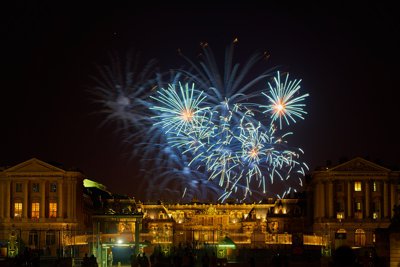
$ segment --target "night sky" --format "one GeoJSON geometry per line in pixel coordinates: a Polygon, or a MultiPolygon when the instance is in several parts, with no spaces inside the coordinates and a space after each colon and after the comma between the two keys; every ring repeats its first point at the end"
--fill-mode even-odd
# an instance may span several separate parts
{"type": "Polygon", "coordinates": [[[130,50],[139,51],[144,62],[156,58],[163,69],[178,66],[182,60],[177,53],[178,48],[193,59],[198,52],[200,42],[208,42],[218,58],[222,59],[225,47],[236,37],[240,40],[235,51],[238,57],[246,59],[255,51],[267,51],[270,55],[267,67],[279,66],[281,70],[288,71],[293,78],[302,79],[302,91],[311,94],[306,100],[308,115],[291,129],[295,134],[290,140],[291,145],[302,147],[305,151],[304,160],[312,170],[330,160],[334,164],[345,158],[361,156],[392,168],[399,165],[399,107],[399,50],[400,19],[393,4],[382,3],[354,6],[339,3],[314,5],[263,5],[246,1],[241,4],[153,4],[138,7],[137,1],[110,1],[103,3],[80,4],[27,1],[17,1],[2,9],[2,81],[0,113],[1,127],[0,166],[11,166],[35,157],[44,161],[61,163],[67,168],[76,167],[91,178],[105,184],[111,191],[139,198],[141,193],[137,191],[138,167],[135,159],[131,158],[130,147],[116,131],[116,125],[112,123],[100,126],[104,119],[88,90],[94,86],[91,76],[98,76],[96,65],[109,64],[109,53],[116,52],[123,56],[130,50]]]}

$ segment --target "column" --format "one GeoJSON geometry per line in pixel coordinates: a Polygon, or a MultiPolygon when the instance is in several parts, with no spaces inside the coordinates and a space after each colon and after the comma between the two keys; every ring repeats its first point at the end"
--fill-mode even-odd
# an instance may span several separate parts
{"type": "Polygon", "coordinates": [[[388,186],[387,181],[384,181],[383,196],[383,217],[386,218],[388,217],[388,197],[389,199],[388,192],[388,186]]]}
{"type": "Polygon", "coordinates": [[[58,211],[57,217],[59,218],[63,218],[63,195],[62,191],[63,189],[62,184],[63,186],[62,181],[58,181],[57,186],[58,202],[58,211]]]}
{"type": "Polygon", "coordinates": [[[352,190],[351,185],[352,185],[351,181],[347,181],[347,216],[345,217],[350,218],[354,217],[352,215],[352,207],[351,190],[352,190]]]}
{"type": "Polygon", "coordinates": [[[67,218],[70,219],[72,218],[72,211],[71,190],[72,192],[71,187],[71,182],[68,178],[67,183],[67,218]]]}
{"type": "Polygon", "coordinates": [[[10,218],[10,214],[11,198],[11,182],[12,181],[8,180],[6,182],[6,192],[5,209],[5,214],[4,218],[8,219],[10,218]]]}
{"type": "Polygon", "coordinates": [[[389,204],[390,212],[390,217],[392,218],[394,215],[394,210],[393,210],[395,203],[396,205],[395,196],[395,185],[392,183],[390,183],[390,206],[389,204]]]}
{"type": "Polygon", "coordinates": [[[140,233],[140,227],[141,219],[137,218],[135,218],[135,254],[136,256],[139,252],[140,233]]]}
{"type": "Polygon", "coordinates": [[[40,186],[40,192],[41,196],[40,203],[40,218],[45,218],[45,208],[46,210],[45,201],[45,181],[41,181],[40,186]]]}
{"type": "Polygon", "coordinates": [[[320,217],[325,217],[325,187],[323,183],[321,181],[319,184],[320,197],[318,201],[320,204],[320,217]]]}
{"type": "Polygon", "coordinates": [[[1,192],[0,199],[0,218],[1,220],[4,216],[4,210],[5,202],[4,198],[5,196],[4,185],[2,181],[0,181],[0,194],[1,192]]]}
{"type": "Polygon", "coordinates": [[[74,219],[76,219],[76,199],[77,201],[76,192],[76,179],[74,182],[74,186],[72,191],[74,194],[74,200],[72,208],[73,208],[74,214],[74,219]]]}
{"type": "Polygon", "coordinates": [[[320,183],[315,183],[314,186],[314,191],[313,193],[314,197],[313,201],[314,211],[314,219],[318,218],[319,216],[320,218],[319,213],[319,209],[318,200],[319,196],[318,185],[320,183]]]}
{"type": "Polygon", "coordinates": [[[71,195],[72,199],[72,217],[75,221],[76,217],[76,180],[73,180],[72,183],[72,197],[71,195]]]}
{"type": "Polygon", "coordinates": [[[328,200],[327,198],[328,204],[328,216],[329,218],[333,218],[334,216],[334,209],[333,198],[334,200],[333,191],[333,182],[331,179],[328,183],[328,200]]]}
{"type": "Polygon", "coordinates": [[[29,198],[28,193],[28,189],[29,191],[28,183],[30,182],[26,181],[24,182],[23,183],[23,191],[24,195],[23,206],[23,218],[28,218],[28,196],[29,198]]]}
{"type": "Polygon", "coordinates": [[[370,181],[365,181],[365,191],[364,189],[365,195],[365,218],[369,218],[370,216],[370,181]]]}

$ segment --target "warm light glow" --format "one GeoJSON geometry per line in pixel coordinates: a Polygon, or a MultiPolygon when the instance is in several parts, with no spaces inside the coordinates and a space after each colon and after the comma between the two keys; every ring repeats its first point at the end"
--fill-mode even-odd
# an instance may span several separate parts
{"type": "Polygon", "coordinates": [[[273,106],[274,112],[278,114],[280,116],[284,114],[286,109],[285,110],[285,105],[280,102],[282,101],[278,101],[278,103],[277,103],[273,106]]]}
{"type": "Polygon", "coordinates": [[[258,156],[259,152],[257,148],[252,148],[249,152],[249,156],[252,158],[256,158],[258,156]]]}
{"type": "Polygon", "coordinates": [[[356,181],[354,184],[354,191],[358,191],[356,192],[362,191],[362,188],[361,181],[356,181]]]}
{"type": "Polygon", "coordinates": [[[36,202],[34,202],[33,204],[32,202],[31,211],[31,218],[39,218],[39,211],[40,203],[36,202]]]}
{"type": "Polygon", "coordinates": [[[17,202],[15,203],[14,204],[14,218],[21,218],[22,216],[22,203],[18,202],[17,202]]]}
{"type": "Polygon", "coordinates": [[[303,235],[303,244],[306,245],[314,245],[321,246],[326,245],[326,240],[324,243],[324,240],[322,236],[318,236],[314,234],[315,235],[303,235]]]}
{"type": "Polygon", "coordinates": [[[188,109],[184,109],[183,111],[182,109],[181,117],[184,121],[189,122],[193,120],[193,116],[194,114],[192,110],[188,109]]]}
{"type": "Polygon", "coordinates": [[[52,218],[56,218],[57,216],[57,203],[51,202],[49,204],[49,217],[52,218]]]}

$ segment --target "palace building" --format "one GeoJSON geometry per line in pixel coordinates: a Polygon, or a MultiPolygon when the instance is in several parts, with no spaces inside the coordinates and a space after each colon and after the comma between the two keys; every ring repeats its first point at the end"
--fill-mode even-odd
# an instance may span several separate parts
{"type": "MultiPolygon", "coordinates": [[[[291,246],[295,237],[302,235],[306,224],[305,203],[303,199],[294,198],[277,200],[269,199],[262,203],[246,203],[240,204],[218,203],[203,203],[195,201],[183,204],[169,204],[160,202],[154,203],[143,203],[127,198],[112,198],[104,201],[103,207],[93,217],[94,240],[93,251],[103,266],[107,266],[107,258],[111,251],[116,256],[123,248],[125,252],[125,259],[119,258],[121,262],[128,263],[128,255],[135,255],[140,251],[144,251],[150,256],[156,248],[169,255],[176,247],[189,246],[196,249],[203,249],[212,248],[218,252],[218,258],[232,258],[236,256],[234,251],[241,248],[258,249],[280,246],[291,246]]],[[[320,245],[320,239],[311,234],[304,234],[307,239],[306,245],[320,245]]]]}
{"type": "Polygon", "coordinates": [[[81,231],[91,230],[90,213],[87,209],[84,193],[84,186],[83,181],[85,177],[80,171],[68,171],[37,159],[33,158],[15,166],[3,169],[0,173],[0,241],[3,245],[1,254],[11,256],[17,255],[22,247],[38,250],[44,255],[57,255],[69,253],[65,251],[81,231]]]}
{"type": "Polygon", "coordinates": [[[63,257],[82,257],[84,253],[94,254],[101,266],[110,266],[109,257],[128,262],[126,255],[137,255],[138,251],[145,251],[150,255],[157,249],[168,255],[176,247],[187,245],[196,248],[212,247],[220,258],[234,257],[236,249],[300,248],[321,248],[328,254],[333,249],[344,244],[354,247],[371,247],[375,245],[377,230],[388,228],[394,215],[393,207],[400,204],[399,173],[359,157],[338,165],[321,168],[311,173],[303,192],[291,195],[284,199],[266,199],[259,203],[210,203],[193,200],[189,203],[143,203],[139,200],[108,192],[106,187],[89,179],[79,171],[66,169],[34,158],[12,167],[4,168],[0,171],[0,248],[1,256],[14,257],[24,248],[34,249],[44,255],[63,257]],[[123,257],[120,251],[125,251],[123,257]]]}
{"type": "Polygon", "coordinates": [[[328,166],[312,173],[312,180],[310,185],[312,193],[313,215],[313,231],[317,234],[325,237],[329,246],[336,247],[344,244],[355,247],[369,247],[374,246],[376,229],[384,228],[388,228],[394,213],[393,207],[400,204],[400,191],[399,184],[400,172],[391,170],[359,157],[333,167],[328,166]]]}

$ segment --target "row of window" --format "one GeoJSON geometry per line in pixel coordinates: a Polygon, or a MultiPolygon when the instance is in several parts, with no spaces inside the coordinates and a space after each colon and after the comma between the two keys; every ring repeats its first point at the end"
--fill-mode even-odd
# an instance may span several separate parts
{"type": "MultiPolygon", "coordinates": [[[[353,188],[355,192],[361,192],[363,190],[362,186],[362,182],[360,181],[355,181],[354,184],[354,188],[353,188]]],[[[379,188],[378,187],[378,182],[374,181],[372,184],[372,191],[374,192],[378,192],[379,188]]],[[[336,185],[336,191],[339,192],[343,192],[343,185],[344,184],[340,183],[336,185]]]]}
{"type": "MultiPolygon", "coordinates": [[[[40,192],[40,184],[38,183],[32,183],[31,186],[31,191],[34,192],[40,192]]],[[[23,190],[23,184],[21,183],[16,183],[15,186],[15,192],[22,192],[23,190]]],[[[57,183],[50,183],[50,187],[49,188],[50,192],[57,192],[57,183]]]]}
{"type": "MultiPolygon", "coordinates": [[[[363,208],[363,203],[359,201],[355,201],[353,207],[355,211],[361,211],[363,208]]],[[[344,211],[345,210],[345,206],[343,201],[340,201],[336,202],[336,210],[340,211],[344,211]]],[[[373,211],[379,211],[380,207],[380,203],[378,202],[371,202],[370,205],[371,203],[370,209],[373,211]]]]}
{"type": "MultiPolygon", "coordinates": [[[[345,214],[342,210],[341,212],[337,212],[336,214],[336,218],[339,220],[345,219],[345,214]]],[[[357,219],[363,219],[363,215],[361,211],[356,211],[354,214],[354,218],[357,219]]],[[[378,219],[380,215],[379,211],[374,211],[372,214],[372,218],[374,219],[378,219]]]]}
{"type": "MultiPolygon", "coordinates": [[[[45,243],[48,247],[49,246],[56,244],[56,235],[54,230],[49,230],[51,231],[47,231],[45,237],[45,243]]],[[[34,230],[29,232],[29,245],[37,247],[39,244],[39,236],[37,231],[34,230]]]]}
{"type": "MultiPolygon", "coordinates": [[[[31,203],[31,218],[35,218],[38,219],[40,215],[40,203],[38,202],[35,202],[31,203]]],[[[15,202],[14,205],[14,218],[20,218],[22,217],[23,207],[23,203],[21,202],[15,202]]],[[[57,203],[55,202],[50,202],[49,205],[49,218],[56,218],[57,216],[57,203]]]]}

